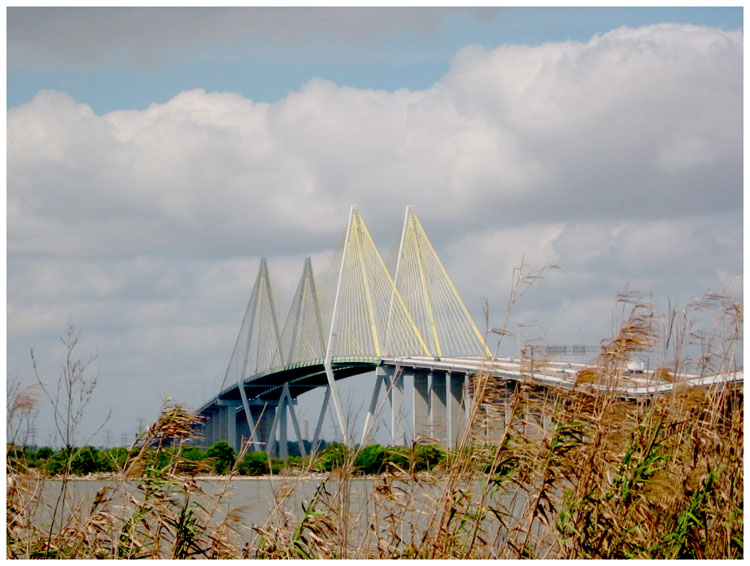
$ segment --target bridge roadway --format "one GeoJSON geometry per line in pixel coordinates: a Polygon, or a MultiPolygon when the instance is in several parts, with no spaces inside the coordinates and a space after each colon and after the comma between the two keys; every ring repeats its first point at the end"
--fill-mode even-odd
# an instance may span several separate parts
{"type": "MultiPolygon", "coordinates": [[[[393,443],[407,442],[403,422],[396,419],[395,411],[401,408],[402,399],[393,399],[394,388],[403,392],[403,375],[411,375],[414,389],[412,423],[414,434],[443,437],[448,447],[462,429],[469,403],[468,376],[487,373],[504,382],[526,381],[547,387],[569,389],[576,385],[578,372],[592,365],[560,361],[536,361],[532,372],[517,358],[450,357],[419,356],[386,356],[381,358],[365,357],[335,357],[331,364],[336,381],[360,374],[376,371],[368,420],[375,418],[376,403],[382,383],[388,387],[388,399],[391,403],[393,443]],[[439,432],[432,423],[438,420],[444,423],[439,432]]],[[[287,431],[287,411],[291,416],[301,450],[304,454],[302,438],[294,410],[298,397],[315,388],[328,386],[324,360],[318,359],[306,363],[292,364],[253,375],[243,381],[247,409],[243,410],[243,397],[237,383],[228,386],[219,395],[203,405],[198,411],[207,418],[208,426],[202,431],[206,445],[227,437],[237,450],[243,440],[252,437],[245,413],[251,413],[258,444],[271,451],[278,441],[278,454],[285,458],[287,431]]],[[[681,373],[675,381],[656,380],[653,372],[626,373],[617,385],[621,398],[632,399],[651,394],[669,392],[679,382],[692,386],[708,386],[719,383],[743,382],[743,374],[742,370],[731,374],[704,376],[681,373]]],[[[317,443],[329,395],[327,391],[313,440],[317,443]]],[[[587,384],[591,388],[605,389],[604,384],[587,384]]],[[[370,394],[363,391],[363,398],[370,394]]]]}
{"type": "MultiPolygon", "coordinates": [[[[536,362],[534,371],[521,370],[521,360],[517,358],[498,358],[494,360],[480,357],[468,358],[447,358],[408,356],[405,357],[384,358],[382,362],[383,366],[407,367],[468,374],[489,373],[494,377],[512,381],[529,380],[540,385],[558,388],[570,389],[575,387],[579,371],[593,367],[589,364],[543,360],[536,362]]],[[[708,386],[721,383],[742,382],[744,373],[742,369],[736,372],[704,376],[680,372],[673,381],[655,378],[653,372],[625,372],[617,386],[617,390],[622,398],[635,399],[645,395],[670,392],[679,382],[689,386],[708,386]]],[[[605,390],[605,384],[590,384],[591,388],[605,390]]]]}

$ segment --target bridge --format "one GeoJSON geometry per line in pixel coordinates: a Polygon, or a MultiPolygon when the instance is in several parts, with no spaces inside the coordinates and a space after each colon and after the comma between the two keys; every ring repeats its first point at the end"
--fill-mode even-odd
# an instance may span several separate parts
{"type": "MultiPolygon", "coordinates": [[[[313,273],[311,258],[306,258],[299,283],[283,326],[279,324],[267,262],[263,258],[219,394],[198,409],[203,418],[201,435],[206,446],[225,439],[238,451],[245,441],[253,448],[286,458],[290,420],[301,454],[307,454],[295,408],[299,396],[318,387],[325,390],[312,441],[312,451],[317,449],[325,416],[332,407],[345,444],[368,443],[386,404],[390,405],[391,442],[395,445],[408,444],[403,391],[407,381],[412,387],[411,427],[414,438],[429,437],[450,448],[465,430],[471,402],[471,377],[481,372],[509,382],[529,379],[549,387],[574,387],[577,372],[584,367],[561,362],[525,367],[521,359],[495,359],[445,269],[412,207],[407,207],[398,244],[387,265],[378,250],[356,205],[351,208],[346,231],[320,288],[313,273]],[[371,391],[363,392],[370,400],[362,436],[354,440],[336,382],[355,375],[375,372],[371,391]]],[[[633,397],[670,389],[673,385],[634,375],[620,386],[622,395],[633,397]]],[[[716,381],[742,379],[742,374],[722,377],[683,376],[692,385],[706,385],[716,381]]]]}

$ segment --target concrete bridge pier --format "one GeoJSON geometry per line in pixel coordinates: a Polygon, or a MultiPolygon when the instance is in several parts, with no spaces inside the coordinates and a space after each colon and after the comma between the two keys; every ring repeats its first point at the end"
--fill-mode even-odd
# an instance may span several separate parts
{"type": "Polygon", "coordinates": [[[413,420],[415,440],[421,439],[436,443],[445,448],[453,448],[460,439],[466,427],[468,402],[465,384],[467,377],[463,374],[434,370],[424,371],[414,370],[413,420]]]}
{"type": "Polygon", "coordinates": [[[229,402],[222,408],[223,416],[226,420],[227,430],[227,439],[229,444],[234,448],[235,452],[239,452],[240,448],[240,440],[237,433],[237,411],[240,407],[240,403],[229,402]]]}
{"type": "MultiPolygon", "coordinates": [[[[226,440],[238,454],[244,443],[250,440],[251,432],[242,403],[238,400],[224,400],[220,399],[204,411],[205,418],[198,431],[200,439],[199,445],[206,448],[222,440],[226,440]]],[[[261,446],[267,445],[276,411],[275,404],[256,401],[250,403],[251,416],[255,424],[256,439],[261,446]]],[[[251,450],[260,448],[251,446],[251,450]]]]}
{"type": "Polygon", "coordinates": [[[444,447],[450,444],[450,441],[446,424],[447,411],[446,394],[446,373],[441,371],[429,371],[430,383],[430,412],[429,416],[431,435],[433,441],[444,447]]]}
{"type": "Polygon", "coordinates": [[[228,439],[229,429],[229,425],[230,415],[234,414],[230,409],[233,407],[220,401],[217,404],[216,418],[214,420],[214,428],[213,426],[214,438],[212,444],[221,440],[228,439]]]}
{"type": "Polygon", "coordinates": [[[516,383],[513,381],[505,381],[497,384],[493,389],[493,403],[483,403],[479,408],[473,432],[485,438],[485,442],[494,443],[500,439],[504,433],[506,427],[511,423],[516,383]]]}
{"type": "Polygon", "coordinates": [[[294,408],[296,404],[296,400],[291,397],[288,383],[284,383],[282,393],[279,399],[270,433],[266,450],[269,455],[274,455],[276,449],[279,458],[284,459],[288,458],[288,417],[291,417],[292,424],[298,443],[300,454],[304,457],[306,453],[304,442],[294,408]]]}
{"type": "Polygon", "coordinates": [[[257,400],[252,400],[248,402],[248,407],[252,424],[248,422],[247,416],[244,409],[241,405],[237,409],[237,421],[236,426],[237,444],[236,451],[239,453],[245,443],[251,443],[247,451],[253,451],[264,450],[268,444],[277,407],[275,402],[268,402],[257,400]],[[252,443],[252,435],[251,426],[253,426],[257,443],[252,443]]]}
{"type": "Polygon", "coordinates": [[[468,377],[463,374],[447,372],[447,381],[449,392],[446,422],[448,427],[448,448],[454,448],[460,441],[466,428],[468,416],[468,408],[465,384],[468,377]]]}
{"type": "Polygon", "coordinates": [[[279,425],[277,429],[275,439],[278,444],[278,457],[282,459],[288,458],[288,431],[287,427],[288,417],[288,404],[283,401],[277,409],[279,417],[279,425]]]}
{"type": "Polygon", "coordinates": [[[432,431],[430,425],[430,374],[424,371],[415,371],[413,379],[413,428],[415,441],[432,437],[432,431]]]}
{"type": "Polygon", "coordinates": [[[413,418],[414,438],[438,443],[441,447],[450,448],[456,445],[466,427],[468,403],[467,396],[467,390],[465,386],[466,376],[461,373],[455,373],[436,370],[414,370],[413,418]]]}
{"type": "Polygon", "coordinates": [[[222,413],[221,418],[225,421],[226,439],[229,444],[237,451],[239,450],[239,439],[237,435],[237,405],[233,404],[228,404],[222,408],[222,413]]]}
{"type": "Polygon", "coordinates": [[[202,444],[207,447],[221,440],[227,440],[230,429],[230,415],[232,412],[227,404],[223,404],[217,403],[209,409],[209,417],[205,419],[200,432],[202,439],[202,444]]]}
{"type": "Polygon", "coordinates": [[[395,371],[391,370],[391,385],[390,389],[391,409],[392,444],[395,446],[405,446],[407,443],[405,426],[404,403],[404,371],[395,371]]]}
{"type": "Polygon", "coordinates": [[[213,437],[213,424],[214,420],[213,416],[209,410],[205,410],[202,415],[203,419],[197,429],[197,433],[196,444],[206,447],[213,437]]]}
{"type": "MultiPolygon", "coordinates": [[[[392,387],[394,376],[397,372],[396,368],[382,365],[376,368],[375,373],[376,378],[362,435],[360,445],[364,446],[370,443],[376,431],[375,427],[386,399],[393,408],[393,396],[392,387]],[[385,399],[380,404],[380,390],[385,389],[385,399]]],[[[392,424],[396,423],[397,419],[392,419],[392,424]]]]}
{"type": "MultiPolygon", "coordinates": [[[[277,408],[275,403],[257,401],[249,406],[252,419],[255,424],[255,429],[256,437],[260,445],[253,448],[259,450],[268,444],[270,438],[272,426],[275,416],[277,408]]],[[[243,429],[244,439],[248,440],[251,436],[247,420],[244,419],[246,428],[243,429]]]]}

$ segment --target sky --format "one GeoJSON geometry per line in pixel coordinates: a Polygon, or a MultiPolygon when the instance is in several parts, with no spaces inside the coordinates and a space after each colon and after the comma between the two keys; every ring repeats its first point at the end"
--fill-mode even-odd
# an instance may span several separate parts
{"type": "MultiPolygon", "coordinates": [[[[413,206],[476,322],[483,328],[483,304],[488,304],[491,326],[500,326],[505,316],[515,267],[553,265],[512,308],[506,348],[517,354],[522,343],[597,345],[611,333],[620,291],[639,290],[660,305],[688,304],[709,290],[742,301],[743,151],[743,8],[221,8],[17,8],[7,10],[7,361],[9,382],[33,383],[32,348],[44,383],[55,385],[65,355],[61,339],[71,321],[79,331],[78,357],[96,356],[88,371],[99,380],[81,428],[81,442],[115,445],[131,438],[141,422],[153,420],[166,396],[196,407],[216,393],[224,375],[261,258],[267,257],[283,319],[308,254],[317,273],[324,272],[345,229],[349,207],[356,203],[384,256],[397,238],[406,204],[413,206]]],[[[372,376],[341,381],[342,397],[363,422],[372,376]]],[[[48,404],[40,405],[35,442],[48,445],[54,432],[48,404]]],[[[300,419],[315,423],[318,398],[315,391],[299,400],[300,419]]]]}

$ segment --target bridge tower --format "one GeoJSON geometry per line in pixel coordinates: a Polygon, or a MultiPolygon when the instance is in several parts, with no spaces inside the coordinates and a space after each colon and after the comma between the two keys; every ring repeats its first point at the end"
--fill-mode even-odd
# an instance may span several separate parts
{"type": "Polygon", "coordinates": [[[221,414],[215,415],[207,422],[203,433],[205,441],[210,444],[221,438],[227,439],[236,450],[240,450],[239,439],[243,437],[251,440],[253,447],[258,448],[262,443],[266,443],[270,432],[270,424],[274,418],[276,407],[271,404],[248,400],[243,382],[245,377],[262,370],[282,365],[282,350],[271,283],[266,258],[261,258],[259,269],[220,391],[236,385],[240,395],[240,399],[219,399],[212,410],[221,414]]]}
{"type": "Polygon", "coordinates": [[[325,358],[326,344],[317,291],[310,257],[306,257],[304,266],[303,273],[294,296],[281,336],[281,344],[285,365],[325,358]]]}
{"type": "MultiPolygon", "coordinates": [[[[423,337],[430,355],[437,359],[444,357],[479,357],[491,354],[482,335],[470,315],[412,207],[406,207],[394,274],[394,296],[399,296],[417,328],[418,335],[423,337]]],[[[441,371],[412,370],[413,388],[412,420],[414,439],[427,438],[451,446],[462,433],[465,425],[468,400],[466,393],[466,374],[441,371]]],[[[374,420],[374,411],[381,386],[390,381],[389,390],[392,412],[401,404],[403,395],[403,373],[377,378],[368,413],[368,424],[374,420]]],[[[392,421],[393,442],[401,444],[405,441],[403,422],[392,421]]],[[[363,444],[370,431],[366,425],[362,440],[363,444]]]]}
{"type": "Polygon", "coordinates": [[[341,251],[341,257],[331,315],[331,322],[324,365],[330,393],[345,442],[350,445],[349,428],[336,386],[332,363],[333,358],[354,357],[378,360],[384,356],[404,355],[419,352],[429,355],[430,351],[395,286],[392,278],[356,206],[352,206],[341,251]]]}
{"type": "Polygon", "coordinates": [[[305,449],[294,407],[295,403],[288,384],[262,399],[248,396],[244,381],[247,377],[297,362],[324,357],[325,347],[318,303],[310,258],[306,258],[305,266],[282,333],[279,330],[271,281],[266,259],[262,257],[259,269],[221,388],[222,392],[228,389],[236,389],[240,397],[221,396],[207,409],[212,413],[203,430],[204,440],[208,445],[225,438],[238,451],[241,447],[241,438],[249,439],[252,449],[260,449],[263,445],[270,454],[278,447],[279,456],[287,457],[287,415],[291,416],[292,422],[302,455],[305,449]]]}
{"type": "Polygon", "coordinates": [[[450,373],[431,363],[444,357],[482,356],[489,351],[413,210],[407,207],[393,276],[387,268],[356,205],[351,208],[344,237],[329,272],[335,275],[319,297],[310,258],[306,258],[304,269],[283,328],[280,333],[266,259],[262,260],[220,393],[200,410],[207,418],[204,435],[208,444],[227,437],[237,450],[243,437],[250,440],[252,448],[263,446],[271,454],[278,445],[279,456],[286,456],[288,415],[291,419],[302,454],[306,451],[294,408],[298,395],[320,386],[326,389],[313,440],[314,450],[330,402],[345,442],[351,444],[350,428],[335,380],[376,369],[376,378],[362,441],[367,439],[379,417],[378,398],[383,386],[391,406],[392,443],[404,445],[407,441],[404,407],[405,371],[414,380],[413,410],[415,439],[426,436],[450,444],[461,432],[467,407],[465,373],[450,373]],[[422,357],[422,364],[403,363],[411,357],[422,357]]]}
{"type": "Polygon", "coordinates": [[[395,286],[430,350],[436,356],[474,356],[491,355],[483,336],[474,322],[412,207],[406,207],[394,277],[395,286]]]}
{"type": "MultiPolygon", "coordinates": [[[[310,257],[306,257],[303,272],[293,299],[281,336],[281,344],[284,355],[284,364],[288,366],[322,358],[325,356],[326,346],[318,296],[310,257]]],[[[287,412],[291,417],[301,455],[306,456],[304,440],[300,431],[299,424],[294,408],[294,402],[288,382],[283,387],[275,420],[272,426],[272,433],[267,449],[268,454],[273,453],[276,442],[275,433],[278,429],[278,444],[280,457],[286,457],[287,437],[287,412]]],[[[313,443],[313,451],[316,447],[322,424],[322,417],[317,426],[313,443]]],[[[320,414],[325,412],[328,400],[327,395],[320,414]]]]}

